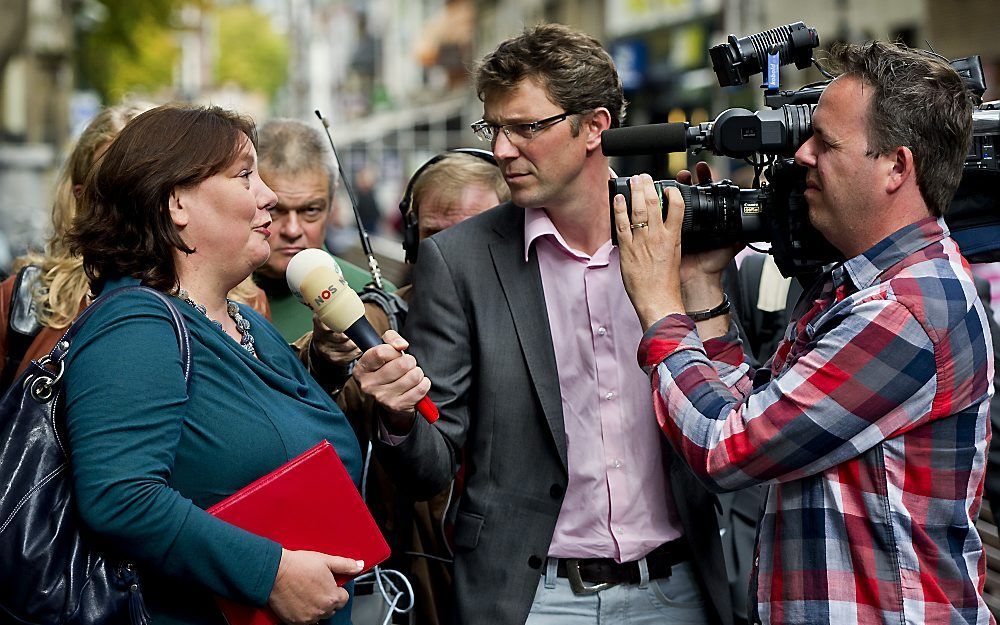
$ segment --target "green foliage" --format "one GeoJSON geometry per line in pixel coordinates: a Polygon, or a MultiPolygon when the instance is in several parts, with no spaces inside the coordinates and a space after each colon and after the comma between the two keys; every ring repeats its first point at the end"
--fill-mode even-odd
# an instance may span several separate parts
{"type": "Polygon", "coordinates": [[[215,39],[213,76],[208,86],[234,85],[247,91],[262,93],[272,99],[287,80],[289,49],[286,39],[274,31],[267,17],[244,2],[201,0],[90,0],[91,7],[100,9],[89,13],[100,17],[81,30],[77,59],[77,74],[80,87],[96,90],[107,104],[132,93],[152,94],[172,86],[180,57],[181,11],[186,5],[202,8],[203,33],[215,39]]]}
{"type": "Polygon", "coordinates": [[[180,55],[180,49],[174,34],[158,25],[150,22],[142,22],[136,26],[136,32],[142,39],[142,43],[133,53],[123,49],[108,59],[109,73],[106,80],[106,101],[117,101],[134,92],[151,94],[171,85],[173,81],[175,67],[180,55]]]}
{"type": "Polygon", "coordinates": [[[247,91],[261,92],[272,99],[287,80],[289,49],[287,40],[273,30],[267,17],[248,5],[237,4],[217,7],[215,15],[217,25],[218,47],[216,51],[215,81],[218,86],[234,84],[247,91]]]}
{"type": "Polygon", "coordinates": [[[99,10],[91,12],[101,18],[95,23],[86,24],[80,35],[77,59],[77,74],[80,86],[97,90],[105,102],[115,101],[127,92],[135,90],[151,91],[171,84],[173,67],[178,51],[169,30],[180,7],[186,4],[205,4],[200,0],[92,0],[91,4],[99,10]]]}

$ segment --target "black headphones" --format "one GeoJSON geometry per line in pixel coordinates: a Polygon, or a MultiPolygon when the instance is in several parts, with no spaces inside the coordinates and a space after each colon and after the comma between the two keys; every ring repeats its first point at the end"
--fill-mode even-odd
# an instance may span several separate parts
{"type": "Polygon", "coordinates": [[[411,206],[413,189],[418,178],[424,171],[450,154],[468,154],[496,166],[498,165],[492,151],[475,148],[455,148],[436,155],[419,167],[409,180],[406,186],[399,208],[401,212],[403,221],[403,246],[405,253],[405,261],[412,264],[416,262],[419,241],[418,212],[411,206]]]}

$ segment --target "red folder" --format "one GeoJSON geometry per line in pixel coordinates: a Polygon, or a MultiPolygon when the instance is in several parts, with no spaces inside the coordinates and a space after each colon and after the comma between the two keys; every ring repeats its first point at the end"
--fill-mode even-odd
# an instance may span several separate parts
{"type": "MultiPolygon", "coordinates": [[[[366,571],[388,558],[390,549],[350,477],[330,443],[324,441],[272,472],[262,477],[208,509],[210,514],[253,533],[278,542],[287,550],[310,550],[364,561],[366,571]]],[[[217,601],[229,625],[277,625],[280,621],[269,608],[258,608],[219,597],[217,601]]],[[[340,586],[355,576],[339,576],[335,578],[340,586]]]]}

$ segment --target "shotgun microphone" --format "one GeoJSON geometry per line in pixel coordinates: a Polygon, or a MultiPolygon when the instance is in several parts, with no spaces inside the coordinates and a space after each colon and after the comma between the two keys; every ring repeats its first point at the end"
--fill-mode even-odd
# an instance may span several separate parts
{"type": "Polygon", "coordinates": [[[689,124],[685,122],[674,122],[639,126],[616,128],[602,131],[602,152],[607,156],[614,156],[644,154],[663,154],[673,152],[684,152],[690,147],[689,134],[689,124]]]}

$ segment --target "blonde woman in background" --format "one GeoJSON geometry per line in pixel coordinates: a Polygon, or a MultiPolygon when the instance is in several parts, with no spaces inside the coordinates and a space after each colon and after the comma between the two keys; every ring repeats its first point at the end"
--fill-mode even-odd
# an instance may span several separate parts
{"type": "MultiPolygon", "coordinates": [[[[82,259],[70,252],[64,239],[76,216],[77,202],[92,166],[104,153],[112,140],[131,119],[154,106],[144,102],[129,102],[105,108],[85,128],[67,159],[58,179],[52,207],[52,233],[44,254],[30,253],[14,262],[14,274],[0,284],[0,393],[5,393],[8,387],[33,359],[38,359],[49,353],[66,329],[90,301],[88,280],[82,267],[82,259]]],[[[248,304],[269,319],[270,315],[266,295],[248,278],[229,293],[230,299],[248,304]]]]}

